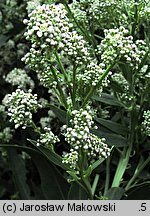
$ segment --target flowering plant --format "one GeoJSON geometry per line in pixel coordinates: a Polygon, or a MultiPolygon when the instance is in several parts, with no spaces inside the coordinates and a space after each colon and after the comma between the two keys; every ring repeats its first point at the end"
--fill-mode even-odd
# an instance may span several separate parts
{"type": "MultiPolygon", "coordinates": [[[[38,154],[50,163],[55,164],[54,168],[65,185],[65,188],[61,190],[61,196],[65,199],[120,199],[126,195],[130,189],[143,183],[140,176],[150,160],[150,154],[140,154],[140,150],[144,144],[148,143],[148,136],[150,136],[149,109],[149,41],[149,34],[147,26],[150,20],[150,7],[148,1],[109,1],[80,0],[69,3],[65,0],[57,2],[53,1],[43,4],[38,4],[28,13],[28,19],[24,19],[24,23],[27,27],[25,34],[26,40],[30,42],[30,49],[22,59],[37,76],[41,85],[48,89],[55,97],[55,105],[52,105],[51,100],[44,103],[40,102],[37,95],[32,93],[34,84],[27,74],[16,69],[6,76],[6,81],[18,86],[17,90],[3,99],[3,105],[7,108],[11,121],[15,123],[15,128],[22,127],[23,129],[32,128],[35,133],[35,139],[28,139],[38,154]],[[33,121],[33,114],[45,108],[53,110],[55,114],[59,116],[62,123],[57,134],[53,132],[49,122],[45,123],[44,127],[40,126],[33,121]],[[25,82],[20,79],[13,80],[11,75],[22,72],[25,82]],[[140,27],[144,27],[145,34],[141,38],[140,27]],[[137,166],[132,167],[133,161],[137,161],[137,166]],[[61,151],[57,151],[58,145],[61,145],[61,151]],[[59,166],[61,173],[57,171],[59,166]],[[69,187],[69,193],[65,192],[69,187]],[[109,172],[112,167],[113,171],[109,172]]],[[[23,148],[31,157],[36,158],[30,148],[23,148]]],[[[56,192],[51,198],[58,198],[56,192]]]]}

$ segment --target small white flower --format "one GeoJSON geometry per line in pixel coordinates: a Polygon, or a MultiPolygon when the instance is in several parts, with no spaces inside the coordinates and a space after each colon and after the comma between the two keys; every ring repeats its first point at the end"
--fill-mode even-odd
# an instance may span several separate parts
{"type": "Polygon", "coordinates": [[[38,37],[42,37],[43,33],[41,31],[37,31],[37,35],[38,37]]]}

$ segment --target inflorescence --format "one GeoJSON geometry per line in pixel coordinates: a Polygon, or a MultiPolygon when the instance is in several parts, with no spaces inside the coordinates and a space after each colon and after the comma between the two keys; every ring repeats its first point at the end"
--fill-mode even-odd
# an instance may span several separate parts
{"type": "Polygon", "coordinates": [[[40,137],[37,141],[37,146],[43,145],[49,148],[53,148],[53,144],[55,144],[55,143],[60,141],[59,138],[55,135],[53,133],[50,128],[46,127],[44,129],[45,133],[41,133],[40,136],[40,137]]]}
{"type": "Polygon", "coordinates": [[[143,132],[148,136],[150,136],[150,110],[146,110],[148,111],[144,111],[143,115],[144,121],[142,123],[143,128],[143,132]]]}
{"type": "Polygon", "coordinates": [[[41,107],[38,103],[37,100],[37,95],[35,94],[33,95],[30,90],[26,93],[22,90],[21,89],[17,89],[16,91],[11,94],[8,94],[6,98],[3,101],[4,104],[7,108],[8,106],[8,116],[10,116],[10,121],[15,123],[15,128],[18,128],[20,125],[24,129],[31,124],[32,124],[32,113],[37,111],[37,109],[41,107]]]}
{"type": "Polygon", "coordinates": [[[90,130],[94,124],[90,110],[83,110],[82,108],[79,110],[73,110],[72,113],[72,118],[70,121],[70,127],[65,126],[63,127],[66,132],[64,132],[65,140],[70,144],[71,148],[70,152],[69,153],[65,153],[63,159],[63,163],[69,164],[72,168],[76,169],[78,165],[79,156],[79,152],[83,152],[83,154],[86,153],[88,157],[88,160],[93,162],[95,159],[99,159],[103,157],[106,158],[108,157],[110,153],[110,149],[106,143],[104,142],[106,142],[105,138],[100,138],[90,132],[90,130]]]}
{"type": "Polygon", "coordinates": [[[25,90],[29,88],[32,89],[34,88],[34,83],[32,79],[28,76],[25,70],[18,68],[14,68],[13,70],[8,73],[5,79],[6,81],[7,82],[11,84],[13,85],[11,86],[16,86],[21,89],[25,90]]]}

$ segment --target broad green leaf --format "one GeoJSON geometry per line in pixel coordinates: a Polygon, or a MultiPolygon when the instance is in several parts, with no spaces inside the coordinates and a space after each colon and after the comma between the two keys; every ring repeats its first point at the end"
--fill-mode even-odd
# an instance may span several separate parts
{"type": "Polygon", "coordinates": [[[31,155],[32,159],[33,159],[36,166],[39,172],[41,179],[41,187],[46,200],[57,200],[61,199],[63,200],[67,198],[68,188],[69,190],[69,185],[62,175],[60,173],[56,167],[47,160],[44,156],[40,156],[36,154],[37,155],[31,155]]]}
{"type": "Polygon", "coordinates": [[[99,123],[113,132],[118,133],[116,134],[124,135],[124,136],[128,134],[129,133],[127,128],[120,124],[109,120],[107,120],[100,118],[95,118],[95,120],[99,123]]]}
{"type": "Polygon", "coordinates": [[[105,138],[106,139],[106,143],[110,146],[123,147],[128,145],[127,140],[127,139],[120,135],[112,133],[108,133],[103,131],[99,129],[97,130],[93,129],[90,131],[96,135],[101,138],[105,138]]]}
{"type": "Polygon", "coordinates": [[[38,146],[36,145],[36,141],[28,139],[44,156],[50,161],[54,163],[56,165],[66,170],[70,170],[70,168],[64,164],[62,162],[62,157],[60,156],[52,150],[50,150],[42,146],[38,146]]]}
{"type": "Polygon", "coordinates": [[[7,149],[8,157],[9,162],[11,170],[12,170],[16,187],[18,189],[20,198],[23,199],[29,200],[30,198],[30,191],[28,186],[26,182],[27,179],[26,178],[27,171],[25,167],[25,162],[17,152],[15,149],[7,149]]]}
{"type": "Polygon", "coordinates": [[[71,185],[70,189],[68,193],[68,200],[86,200],[88,199],[88,195],[86,191],[78,184],[76,182],[72,182],[71,185]]]}
{"type": "Polygon", "coordinates": [[[94,95],[92,98],[94,100],[107,104],[115,106],[125,106],[119,101],[118,101],[116,97],[112,95],[106,93],[102,93],[101,96],[94,95]]]}
{"type": "Polygon", "coordinates": [[[108,199],[109,200],[120,200],[124,194],[125,192],[123,188],[119,187],[112,187],[114,188],[110,188],[106,194],[106,196],[108,199]]]}
{"type": "Polygon", "coordinates": [[[6,148],[11,151],[15,149],[23,151],[30,155],[36,166],[40,176],[41,180],[41,186],[45,199],[52,199],[50,200],[59,199],[66,199],[67,197],[68,191],[68,187],[69,187],[67,182],[54,165],[52,165],[48,159],[42,154],[38,151],[28,147],[24,147],[15,145],[0,145],[0,147],[2,147],[6,148]],[[63,184],[63,188],[62,186],[63,184]]]}

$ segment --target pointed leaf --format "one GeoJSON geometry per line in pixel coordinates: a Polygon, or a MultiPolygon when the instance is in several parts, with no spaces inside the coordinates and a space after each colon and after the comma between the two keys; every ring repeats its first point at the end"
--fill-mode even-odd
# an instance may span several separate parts
{"type": "Polygon", "coordinates": [[[52,150],[50,150],[42,146],[38,146],[36,145],[36,141],[29,139],[28,139],[30,142],[31,143],[45,156],[48,160],[52,162],[56,165],[66,170],[70,170],[70,168],[66,165],[62,163],[62,157],[60,156],[52,150]]]}
{"type": "Polygon", "coordinates": [[[91,98],[97,101],[103,102],[103,103],[115,106],[125,106],[119,101],[118,101],[116,97],[112,95],[106,93],[102,93],[101,96],[99,96],[95,95],[91,98]]]}
{"type": "Polygon", "coordinates": [[[105,132],[99,129],[97,130],[93,129],[91,130],[92,132],[93,133],[101,138],[105,138],[106,139],[106,143],[110,146],[123,147],[128,145],[127,139],[120,135],[119,135],[112,133],[105,132]]]}
{"type": "Polygon", "coordinates": [[[129,132],[127,128],[120,124],[109,120],[107,120],[100,118],[95,118],[96,121],[105,127],[111,130],[111,131],[121,135],[127,135],[129,132]]]}
{"type": "Polygon", "coordinates": [[[38,151],[28,147],[24,147],[15,145],[0,145],[0,147],[3,147],[8,149],[11,151],[15,149],[23,151],[30,155],[34,162],[36,167],[39,172],[41,180],[41,188],[42,188],[45,199],[52,199],[50,200],[59,199],[66,199],[67,197],[69,186],[67,182],[60,173],[55,166],[51,164],[49,160],[42,154],[38,151]],[[62,186],[63,184],[63,188],[62,186]]]}
{"type": "Polygon", "coordinates": [[[15,184],[17,188],[19,191],[20,198],[23,199],[29,200],[30,198],[30,191],[28,186],[26,182],[26,174],[27,172],[25,167],[25,163],[23,159],[20,156],[15,149],[7,149],[8,156],[11,170],[12,170],[14,176],[15,184]]]}

